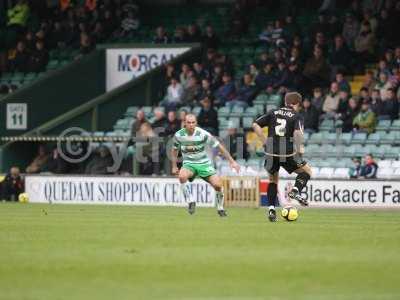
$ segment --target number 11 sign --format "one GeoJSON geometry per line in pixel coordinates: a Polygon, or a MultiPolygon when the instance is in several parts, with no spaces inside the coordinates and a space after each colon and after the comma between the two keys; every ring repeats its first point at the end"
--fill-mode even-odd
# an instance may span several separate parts
{"type": "Polygon", "coordinates": [[[26,130],[27,128],[27,104],[25,103],[8,103],[7,106],[7,113],[6,128],[9,130],[26,130]]]}

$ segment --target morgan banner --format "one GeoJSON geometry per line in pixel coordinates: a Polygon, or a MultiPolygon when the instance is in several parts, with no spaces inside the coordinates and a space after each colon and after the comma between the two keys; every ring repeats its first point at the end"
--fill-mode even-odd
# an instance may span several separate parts
{"type": "Polygon", "coordinates": [[[137,48],[133,49],[106,49],[106,90],[109,91],[147,72],[156,67],[164,64],[173,58],[191,49],[189,48],[137,48]]]}

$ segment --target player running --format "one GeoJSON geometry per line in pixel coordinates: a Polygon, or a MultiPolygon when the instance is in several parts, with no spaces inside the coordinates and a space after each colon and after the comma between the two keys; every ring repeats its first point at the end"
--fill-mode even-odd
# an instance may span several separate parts
{"type": "Polygon", "coordinates": [[[301,95],[296,92],[290,92],[285,95],[285,107],[272,110],[257,119],[253,124],[253,129],[262,141],[266,148],[265,154],[266,156],[265,167],[269,174],[268,199],[268,217],[271,222],[276,221],[276,214],[275,207],[277,203],[277,187],[279,176],[279,170],[281,166],[289,173],[294,172],[298,174],[295,181],[295,185],[292,190],[288,193],[289,198],[296,200],[303,206],[308,206],[307,200],[302,198],[300,194],[302,190],[306,185],[311,176],[311,167],[301,158],[304,152],[303,139],[303,128],[302,121],[297,112],[299,110],[302,99],[301,95]],[[262,130],[263,127],[268,127],[268,138],[265,137],[262,130]]]}
{"type": "Polygon", "coordinates": [[[185,127],[176,132],[174,136],[174,144],[171,152],[172,168],[172,174],[178,174],[180,183],[181,193],[184,197],[185,201],[189,203],[188,208],[189,215],[195,213],[196,202],[190,197],[188,181],[193,181],[195,177],[200,177],[212,185],[216,192],[217,211],[219,216],[226,217],[227,215],[224,209],[224,196],[222,190],[222,182],[220,176],[217,175],[212,163],[206,152],[206,145],[209,145],[213,148],[218,148],[221,153],[229,162],[231,168],[239,173],[240,167],[223,145],[213,136],[207,131],[197,127],[197,120],[196,116],[192,114],[188,114],[185,118],[185,127]],[[177,166],[178,150],[182,151],[183,161],[180,171],[177,166]]]}

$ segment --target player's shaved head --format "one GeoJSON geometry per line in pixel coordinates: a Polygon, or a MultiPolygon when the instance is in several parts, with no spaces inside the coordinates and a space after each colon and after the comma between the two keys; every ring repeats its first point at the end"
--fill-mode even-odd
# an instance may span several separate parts
{"type": "Polygon", "coordinates": [[[192,133],[197,125],[197,117],[193,114],[190,113],[185,116],[185,127],[188,131],[192,133]]]}
{"type": "Polygon", "coordinates": [[[288,92],[290,93],[286,93],[285,98],[285,105],[288,106],[294,106],[300,104],[302,101],[302,96],[297,92],[288,92]]]}

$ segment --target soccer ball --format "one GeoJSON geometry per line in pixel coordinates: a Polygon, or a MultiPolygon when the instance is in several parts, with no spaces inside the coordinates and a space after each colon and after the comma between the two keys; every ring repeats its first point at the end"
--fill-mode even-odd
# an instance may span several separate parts
{"type": "Polygon", "coordinates": [[[295,207],[289,206],[282,208],[281,212],[281,216],[286,220],[289,221],[293,221],[297,220],[298,216],[298,211],[295,207]]]}
{"type": "Polygon", "coordinates": [[[20,195],[19,193],[18,199],[20,203],[27,203],[29,202],[29,198],[27,193],[21,193],[20,195]]]}

